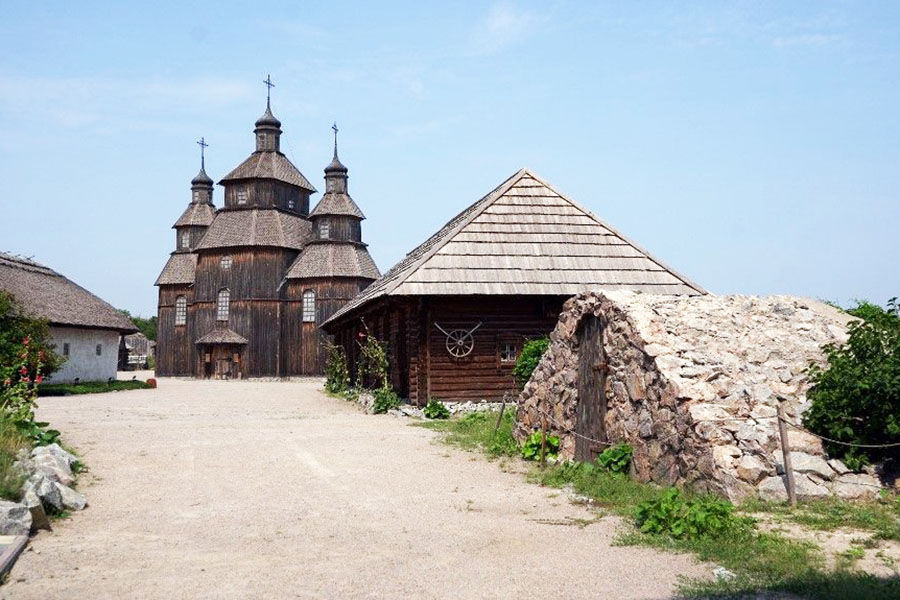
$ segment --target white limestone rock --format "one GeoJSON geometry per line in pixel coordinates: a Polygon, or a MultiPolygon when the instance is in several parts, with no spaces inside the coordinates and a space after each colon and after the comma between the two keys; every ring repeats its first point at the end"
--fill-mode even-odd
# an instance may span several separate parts
{"type": "Polygon", "coordinates": [[[834,495],[846,499],[869,499],[877,497],[881,488],[880,482],[875,476],[865,473],[848,473],[838,476],[831,484],[831,490],[834,495]]]}
{"type": "Polygon", "coordinates": [[[32,457],[36,458],[36,457],[48,454],[65,461],[68,465],[70,469],[80,462],[78,458],[73,454],[65,450],[58,443],[54,443],[49,445],[35,447],[32,451],[32,457]]]}
{"type": "MultiPolygon", "coordinates": [[[[791,451],[791,457],[792,469],[797,472],[816,475],[821,478],[826,480],[830,480],[834,478],[835,472],[824,458],[801,452],[791,451]]],[[[779,474],[784,472],[783,456],[779,451],[775,458],[779,474]]]]}
{"type": "Polygon", "coordinates": [[[69,486],[73,484],[75,479],[68,462],[65,458],[49,453],[43,453],[33,458],[36,471],[44,474],[51,479],[64,485],[69,486]]]}
{"type": "Polygon", "coordinates": [[[68,487],[54,483],[60,495],[62,504],[65,509],[72,510],[82,510],[87,506],[87,502],[85,496],[68,487]]]}

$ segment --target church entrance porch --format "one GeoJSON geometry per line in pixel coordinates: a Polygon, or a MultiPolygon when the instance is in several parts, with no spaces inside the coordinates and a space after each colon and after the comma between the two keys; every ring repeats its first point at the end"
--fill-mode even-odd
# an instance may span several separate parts
{"type": "Polygon", "coordinates": [[[199,350],[199,366],[197,375],[202,378],[223,380],[243,378],[245,370],[244,365],[244,351],[249,341],[230,329],[217,329],[195,341],[199,350]]]}

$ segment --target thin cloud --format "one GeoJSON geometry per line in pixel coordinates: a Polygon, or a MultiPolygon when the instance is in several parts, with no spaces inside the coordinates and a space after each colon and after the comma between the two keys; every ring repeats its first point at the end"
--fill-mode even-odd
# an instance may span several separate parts
{"type": "Polygon", "coordinates": [[[534,33],[544,20],[543,16],[533,11],[520,8],[509,2],[499,2],[492,5],[488,13],[477,22],[472,31],[469,42],[469,48],[472,53],[485,55],[497,53],[524,40],[534,33]]]}

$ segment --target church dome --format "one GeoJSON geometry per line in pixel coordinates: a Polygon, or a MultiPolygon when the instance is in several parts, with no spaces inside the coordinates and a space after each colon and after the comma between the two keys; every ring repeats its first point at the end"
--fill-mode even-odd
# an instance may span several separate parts
{"type": "Polygon", "coordinates": [[[330,173],[348,173],[348,168],[340,162],[335,149],[335,153],[331,162],[325,169],[326,175],[330,173]]]}
{"type": "Polygon", "coordinates": [[[201,167],[201,169],[197,175],[191,180],[191,185],[194,186],[199,185],[212,186],[214,182],[208,175],[205,171],[205,167],[201,167]]]}
{"type": "Polygon", "coordinates": [[[267,127],[281,128],[281,122],[275,117],[271,111],[269,104],[267,102],[267,107],[265,113],[257,120],[255,124],[256,128],[267,127]]]}

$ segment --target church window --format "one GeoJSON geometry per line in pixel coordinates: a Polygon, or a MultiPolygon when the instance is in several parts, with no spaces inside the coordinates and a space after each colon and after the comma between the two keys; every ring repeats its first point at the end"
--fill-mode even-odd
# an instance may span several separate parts
{"type": "Polygon", "coordinates": [[[177,296],[175,303],[175,325],[177,326],[186,324],[186,316],[187,302],[185,296],[177,296]]]}
{"type": "Polygon", "coordinates": [[[200,196],[200,192],[198,190],[194,190],[196,191],[193,191],[193,197],[194,201],[199,201],[200,196]]]}
{"type": "Polygon", "coordinates": [[[102,344],[97,344],[96,347],[96,354],[97,356],[101,356],[102,354],[102,344]]]}
{"type": "Polygon", "coordinates": [[[295,202],[293,199],[289,199],[291,200],[288,200],[288,206],[289,210],[294,210],[295,206],[295,202]]]}
{"type": "Polygon", "coordinates": [[[190,245],[190,235],[189,231],[186,230],[181,232],[181,244],[182,248],[188,248],[190,245]]]}
{"type": "Polygon", "coordinates": [[[315,292],[311,290],[307,290],[302,295],[303,322],[316,322],[316,303],[315,292]]]}
{"type": "Polygon", "coordinates": [[[258,142],[257,149],[260,150],[265,150],[266,134],[264,133],[259,133],[258,136],[258,142]]]}
{"type": "Polygon", "coordinates": [[[237,202],[240,206],[247,203],[247,189],[238,189],[237,192],[237,202]]]}
{"type": "Polygon", "coordinates": [[[220,266],[222,270],[230,270],[232,263],[232,259],[230,255],[226,255],[220,258],[220,266]]]}
{"type": "Polygon", "coordinates": [[[330,233],[330,229],[329,224],[326,220],[319,223],[319,235],[320,239],[329,239],[330,233]]]}
{"type": "Polygon", "coordinates": [[[63,346],[63,356],[69,357],[70,353],[70,344],[68,343],[64,343],[63,346]]]}
{"type": "Polygon", "coordinates": [[[229,317],[230,291],[227,288],[219,291],[217,301],[217,313],[216,317],[217,321],[227,321],[229,317]]]}

